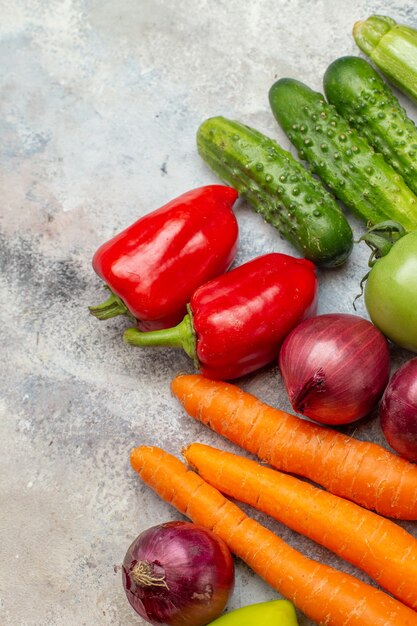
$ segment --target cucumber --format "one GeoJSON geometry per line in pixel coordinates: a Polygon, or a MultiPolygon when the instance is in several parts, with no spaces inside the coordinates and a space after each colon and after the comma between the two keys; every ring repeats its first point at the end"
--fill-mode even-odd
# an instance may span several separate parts
{"type": "Polygon", "coordinates": [[[277,81],[271,88],[269,94],[271,108],[279,124],[297,149],[300,157],[309,162],[311,169],[352,212],[371,225],[389,219],[400,222],[407,231],[417,229],[417,198],[407,185],[402,177],[387,163],[382,155],[375,152],[364,137],[360,136],[336,110],[334,106],[327,103],[323,95],[314,91],[304,84],[294,79],[284,78],[277,81]]]}
{"type": "Polygon", "coordinates": [[[365,20],[356,22],[353,28],[353,36],[358,47],[368,56],[390,81],[393,85],[417,103],[417,30],[411,27],[397,24],[390,16],[372,15],[365,20]]]}
{"type": "Polygon", "coordinates": [[[232,121],[222,117],[214,117],[203,122],[197,131],[197,146],[200,155],[222,180],[236,189],[267,222],[271,224],[308,259],[321,266],[334,267],[342,264],[351,252],[353,238],[351,228],[335,200],[311,174],[288,152],[282,149],[276,142],[257,131],[236,121],[232,121]]]}
{"type": "Polygon", "coordinates": [[[414,122],[410,119],[389,86],[366,60],[359,57],[345,56],[334,61],[326,70],[323,81],[325,94],[329,102],[334,105],[339,113],[368,140],[375,150],[381,153],[397,172],[401,174],[411,190],[417,194],[417,129],[414,122]]]}

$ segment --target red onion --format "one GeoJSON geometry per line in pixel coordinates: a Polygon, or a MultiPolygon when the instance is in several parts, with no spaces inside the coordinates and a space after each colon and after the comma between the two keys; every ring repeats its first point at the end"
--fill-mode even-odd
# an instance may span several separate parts
{"type": "Polygon", "coordinates": [[[368,414],[380,398],[388,381],[390,368],[388,343],[380,331],[367,320],[356,315],[342,314],[325,314],[306,320],[299,325],[287,336],[280,351],[279,364],[284,383],[294,410],[318,422],[333,425],[350,423],[368,414]]]}
{"type": "Polygon", "coordinates": [[[123,583],[127,597],[134,610],[153,625],[165,624],[172,626],[203,626],[218,617],[225,607],[234,586],[234,566],[231,554],[225,543],[212,532],[189,522],[174,521],[152,527],[139,535],[130,546],[126,554],[123,565],[123,583]]]}
{"type": "Polygon", "coordinates": [[[390,380],[382,398],[379,408],[379,414],[381,427],[387,441],[392,448],[402,456],[411,461],[417,462],[417,358],[413,358],[398,369],[390,380]]]}

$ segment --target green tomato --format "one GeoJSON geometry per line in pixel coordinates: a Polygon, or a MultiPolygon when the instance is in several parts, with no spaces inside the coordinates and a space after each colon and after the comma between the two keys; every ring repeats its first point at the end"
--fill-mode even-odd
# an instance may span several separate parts
{"type": "Polygon", "coordinates": [[[295,609],[292,603],[287,600],[276,600],[274,601],[264,602],[246,606],[230,612],[211,622],[209,626],[298,626],[295,609]]]}
{"type": "Polygon", "coordinates": [[[413,231],[400,238],[393,246],[387,255],[378,259],[370,271],[365,288],[365,304],[373,324],[387,337],[398,345],[412,351],[417,352],[417,231],[413,231]]]}

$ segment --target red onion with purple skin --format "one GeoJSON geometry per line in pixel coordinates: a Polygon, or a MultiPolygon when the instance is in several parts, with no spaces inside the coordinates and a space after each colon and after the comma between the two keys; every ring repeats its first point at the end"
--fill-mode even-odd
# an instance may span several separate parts
{"type": "Polygon", "coordinates": [[[204,626],[219,616],[225,607],[233,590],[234,582],[234,563],[230,552],[226,544],[212,532],[190,522],[173,521],[150,528],[139,535],[130,546],[126,554],[123,565],[123,584],[128,600],[135,611],[153,625],[167,624],[169,626],[204,626]]]}
{"type": "Polygon", "coordinates": [[[290,401],[294,410],[320,423],[334,425],[350,423],[368,414],[376,405],[388,383],[390,367],[388,343],[382,333],[367,320],[355,315],[334,313],[322,315],[306,320],[299,325],[287,336],[280,351],[279,366],[290,401]]]}
{"type": "Polygon", "coordinates": [[[417,463],[417,358],[413,358],[400,367],[394,374],[388,384],[381,401],[379,409],[380,424],[385,437],[390,446],[403,457],[417,463]]]}

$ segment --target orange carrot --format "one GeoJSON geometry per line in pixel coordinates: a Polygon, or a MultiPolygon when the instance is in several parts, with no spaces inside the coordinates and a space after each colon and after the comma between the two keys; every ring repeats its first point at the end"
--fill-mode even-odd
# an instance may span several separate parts
{"type": "Polygon", "coordinates": [[[158,448],[142,446],[133,450],[131,456],[131,464],[144,481],[162,497],[195,523],[210,529],[223,539],[234,553],[241,558],[280,593],[290,600],[311,619],[321,626],[363,626],[368,624],[374,626],[417,626],[417,613],[383,592],[349,575],[305,557],[287,544],[276,535],[246,515],[234,504],[173,456],[158,448]]]}
{"type": "Polygon", "coordinates": [[[417,520],[417,466],[393,454],[377,444],[359,441],[332,429],[324,427],[271,407],[232,384],[210,380],[199,375],[179,375],[172,381],[172,390],[189,414],[219,433],[278,469],[306,477],[325,487],[334,494],[347,498],[389,517],[412,520],[417,520]]]}
{"type": "Polygon", "coordinates": [[[186,461],[203,479],[223,493],[251,505],[326,547],[364,571],[400,600],[412,608],[417,609],[417,539],[393,522],[340,497],[331,494],[296,478],[261,465],[251,460],[195,442],[182,451],[186,461]]]}

